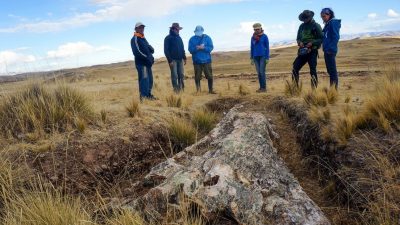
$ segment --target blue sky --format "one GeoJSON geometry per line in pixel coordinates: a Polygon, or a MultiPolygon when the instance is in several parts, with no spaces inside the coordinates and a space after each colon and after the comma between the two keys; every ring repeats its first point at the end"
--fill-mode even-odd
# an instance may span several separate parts
{"type": "Polygon", "coordinates": [[[336,17],[342,19],[342,34],[352,34],[376,31],[400,31],[400,0],[330,0],[322,1],[306,0],[302,1],[294,0],[176,0],[32,0],[0,0],[0,75],[18,73],[29,71],[37,71],[76,67],[98,64],[118,62],[133,59],[130,47],[130,40],[135,22],[140,21],[146,24],[145,36],[156,51],[154,56],[159,57],[163,56],[163,41],[171,24],[178,21],[184,29],[180,32],[186,48],[189,38],[193,35],[193,31],[196,25],[203,25],[205,32],[212,37],[216,51],[237,50],[248,50],[253,22],[261,22],[272,43],[285,40],[294,40],[300,22],[297,18],[300,12],[306,9],[313,10],[316,14],[315,18],[317,22],[322,23],[318,12],[324,7],[332,7],[336,13],[336,17]]]}

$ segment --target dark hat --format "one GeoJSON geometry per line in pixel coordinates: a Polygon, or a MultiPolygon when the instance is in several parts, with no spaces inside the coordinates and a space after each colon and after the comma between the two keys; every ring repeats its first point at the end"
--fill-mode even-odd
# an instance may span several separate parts
{"type": "Polygon", "coordinates": [[[174,28],[178,30],[182,30],[183,28],[184,27],[180,27],[179,24],[180,23],[173,23],[171,27],[169,28],[174,28]]]}
{"type": "Polygon", "coordinates": [[[314,12],[310,10],[304,10],[299,16],[299,20],[304,22],[305,20],[313,18],[314,14],[314,12]]]}

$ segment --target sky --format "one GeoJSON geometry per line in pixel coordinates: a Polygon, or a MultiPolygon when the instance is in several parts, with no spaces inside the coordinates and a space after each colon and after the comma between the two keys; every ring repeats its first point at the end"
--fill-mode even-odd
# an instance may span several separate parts
{"type": "Polygon", "coordinates": [[[323,26],[319,13],[322,8],[331,7],[335,12],[337,18],[342,20],[341,34],[352,34],[381,31],[400,31],[400,0],[303,0],[140,0],[0,0],[0,75],[78,67],[119,62],[133,60],[132,52],[130,46],[130,40],[134,31],[134,24],[139,21],[146,25],[145,36],[148,41],[155,49],[155,57],[163,57],[163,41],[173,22],[179,22],[183,29],[180,33],[186,49],[188,41],[193,34],[196,25],[202,25],[214,43],[214,51],[249,50],[253,22],[260,22],[271,43],[295,40],[298,27],[301,23],[298,19],[298,15],[305,9],[313,10],[315,14],[314,19],[323,26]]]}

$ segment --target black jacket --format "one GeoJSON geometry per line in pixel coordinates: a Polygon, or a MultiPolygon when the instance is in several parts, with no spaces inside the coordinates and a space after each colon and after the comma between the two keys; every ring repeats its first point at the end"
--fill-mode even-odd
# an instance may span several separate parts
{"type": "Polygon", "coordinates": [[[154,59],[153,55],[154,51],[153,47],[149,44],[145,38],[139,37],[134,35],[131,40],[131,46],[133,54],[135,57],[135,64],[138,65],[143,65],[150,66],[154,63],[154,59]]]}
{"type": "Polygon", "coordinates": [[[164,41],[164,52],[167,59],[169,63],[173,60],[179,60],[186,59],[185,51],[184,47],[183,42],[180,36],[176,34],[175,34],[171,29],[169,35],[167,35],[164,41]]]}

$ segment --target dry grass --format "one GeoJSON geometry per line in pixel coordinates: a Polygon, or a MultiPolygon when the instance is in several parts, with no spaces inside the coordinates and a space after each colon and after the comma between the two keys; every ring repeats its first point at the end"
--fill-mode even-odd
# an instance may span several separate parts
{"type": "Polygon", "coordinates": [[[129,117],[134,117],[139,115],[140,111],[140,106],[139,102],[135,99],[133,99],[128,106],[125,107],[125,109],[129,117]]]}
{"type": "Polygon", "coordinates": [[[212,130],[217,120],[216,114],[213,112],[211,112],[203,108],[194,112],[192,117],[191,120],[193,124],[199,131],[199,132],[206,133],[207,133],[212,130]]]}
{"type": "Polygon", "coordinates": [[[312,106],[308,113],[310,119],[316,124],[320,124],[327,125],[330,123],[331,117],[331,113],[329,108],[321,108],[313,106],[312,106]]]}
{"type": "Polygon", "coordinates": [[[338,100],[338,96],[339,98],[337,90],[333,87],[327,88],[326,87],[322,89],[325,93],[327,97],[328,102],[329,104],[333,104],[337,102],[338,100]]]}
{"type": "Polygon", "coordinates": [[[238,93],[240,96],[244,96],[250,94],[250,92],[249,88],[241,83],[238,87],[238,93]]]}
{"type": "Polygon", "coordinates": [[[173,107],[180,108],[182,105],[182,100],[180,96],[177,96],[173,94],[169,95],[171,96],[166,97],[166,100],[168,107],[173,107]]]}
{"type": "Polygon", "coordinates": [[[23,91],[7,97],[2,103],[0,107],[0,129],[3,135],[11,135],[16,137],[22,134],[31,133],[47,133],[55,131],[65,131],[71,128],[78,128],[76,123],[78,118],[82,121],[89,122],[93,120],[94,114],[92,109],[86,97],[81,93],[76,90],[64,85],[59,86],[52,91],[40,84],[33,84],[23,91]]]}
{"type": "Polygon", "coordinates": [[[168,128],[169,135],[174,149],[178,150],[178,151],[183,149],[188,146],[189,146],[195,142],[197,133],[196,130],[191,123],[184,119],[180,118],[174,118],[169,121],[168,128]]]}
{"type": "Polygon", "coordinates": [[[319,91],[319,89],[315,90],[317,91],[311,91],[307,93],[304,97],[304,100],[307,105],[312,106],[320,106],[324,107],[328,105],[328,100],[326,94],[326,93],[319,91]]]}
{"type": "Polygon", "coordinates": [[[106,224],[109,225],[144,225],[146,224],[144,220],[141,216],[137,214],[127,210],[124,210],[119,213],[113,218],[107,220],[106,224]]]}
{"type": "Polygon", "coordinates": [[[295,97],[300,96],[302,92],[303,86],[302,82],[298,85],[293,81],[291,81],[285,80],[285,88],[284,92],[287,97],[295,97]]]}

